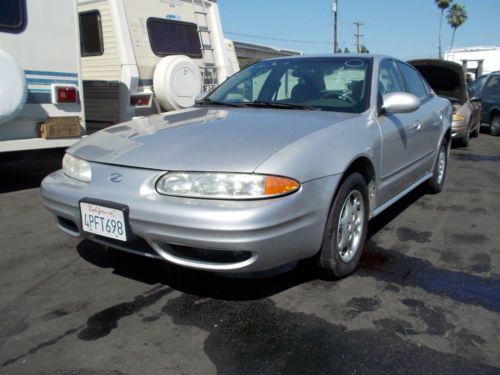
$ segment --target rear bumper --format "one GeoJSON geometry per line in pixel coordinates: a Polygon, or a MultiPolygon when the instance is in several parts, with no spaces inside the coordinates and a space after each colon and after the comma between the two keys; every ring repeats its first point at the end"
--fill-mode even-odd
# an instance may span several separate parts
{"type": "Polygon", "coordinates": [[[88,184],[76,181],[57,171],[46,177],[42,183],[41,191],[45,206],[56,215],[59,228],[68,234],[88,238],[123,250],[163,259],[179,265],[199,269],[222,272],[255,272],[267,270],[291,262],[312,256],[320,249],[331,199],[340,177],[332,176],[306,183],[295,193],[281,198],[253,201],[231,201],[192,199],[162,196],[155,191],[154,184],[162,172],[92,164],[93,180],[88,184]],[[139,242],[131,243],[111,241],[82,232],[82,228],[78,203],[83,197],[94,198],[126,205],[130,208],[129,219],[130,229],[136,239],[144,240],[151,249],[137,247],[139,242]],[[122,183],[112,183],[107,178],[110,173],[120,173],[125,177],[122,183]]]}

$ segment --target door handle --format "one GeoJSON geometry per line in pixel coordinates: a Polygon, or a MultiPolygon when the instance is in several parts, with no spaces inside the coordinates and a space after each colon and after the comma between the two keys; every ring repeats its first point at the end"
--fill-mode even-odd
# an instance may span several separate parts
{"type": "Polygon", "coordinates": [[[417,120],[412,126],[412,128],[416,131],[420,131],[422,126],[422,123],[421,122],[417,120]]]}

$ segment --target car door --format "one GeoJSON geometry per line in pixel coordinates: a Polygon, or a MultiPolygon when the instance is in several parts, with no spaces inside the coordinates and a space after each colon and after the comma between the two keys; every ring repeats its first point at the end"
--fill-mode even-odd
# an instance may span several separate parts
{"type": "MultiPolygon", "coordinates": [[[[377,205],[383,204],[409,186],[416,180],[418,174],[415,170],[419,155],[420,131],[417,129],[419,118],[418,111],[399,114],[384,113],[377,118],[380,127],[382,138],[382,148],[380,178],[377,205]]],[[[406,92],[406,87],[394,60],[385,58],[380,64],[378,75],[378,88],[379,100],[383,102],[383,95],[395,92],[406,92]]]]}
{"type": "Polygon", "coordinates": [[[434,157],[440,140],[442,119],[443,114],[438,104],[433,100],[434,96],[430,88],[419,72],[412,66],[397,60],[396,63],[404,79],[408,92],[418,97],[421,103],[420,107],[414,114],[416,118],[413,127],[415,142],[415,156],[413,170],[413,176],[415,181],[422,177],[427,173],[431,171],[434,161],[434,157]]]}
{"type": "Polygon", "coordinates": [[[483,108],[482,117],[483,121],[490,123],[491,121],[490,114],[493,108],[500,106],[500,74],[493,74],[490,75],[482,88],[480,96],[483,102],[483,108]]]}

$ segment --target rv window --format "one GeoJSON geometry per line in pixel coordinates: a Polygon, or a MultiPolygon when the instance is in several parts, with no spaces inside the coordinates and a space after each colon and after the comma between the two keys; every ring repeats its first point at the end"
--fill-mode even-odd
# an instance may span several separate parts
{"type": "Polygon", "coordinates": [[[0,31],[13,32],[20,32],[24,29],[26,21],[25,12],[25,0],[2,0],[0,3],[0,31]]]}
{"type": "Polygon", "coordinates": [[[104,51],[102,38],[101,19],[99,11],[91,11],[79,14],[80,21],[81,53],[82,57],[102,55],[104,51]]]}
{"type": "Polygon", "coordinates": [[[198,58],[202,57],[200,42],[196,24],[184,22],[168,20],[156,18],[148,18],[147,23],[148,32],[152,50],[157,56],[177,55],[179,54],[191,57],[198,58]]]}

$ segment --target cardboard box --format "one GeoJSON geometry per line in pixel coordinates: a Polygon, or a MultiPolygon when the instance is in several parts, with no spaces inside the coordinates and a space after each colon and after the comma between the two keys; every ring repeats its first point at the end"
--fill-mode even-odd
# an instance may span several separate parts
{"type": "Polygon", "coordinates": [[[62,138],[78,137],[81,135],[81,131],[80,118],[77,116],[69,116],[67,117],[47,117],[45,121],[37,125],[38,135],[41,138],[47,139],[62,138]]]}

